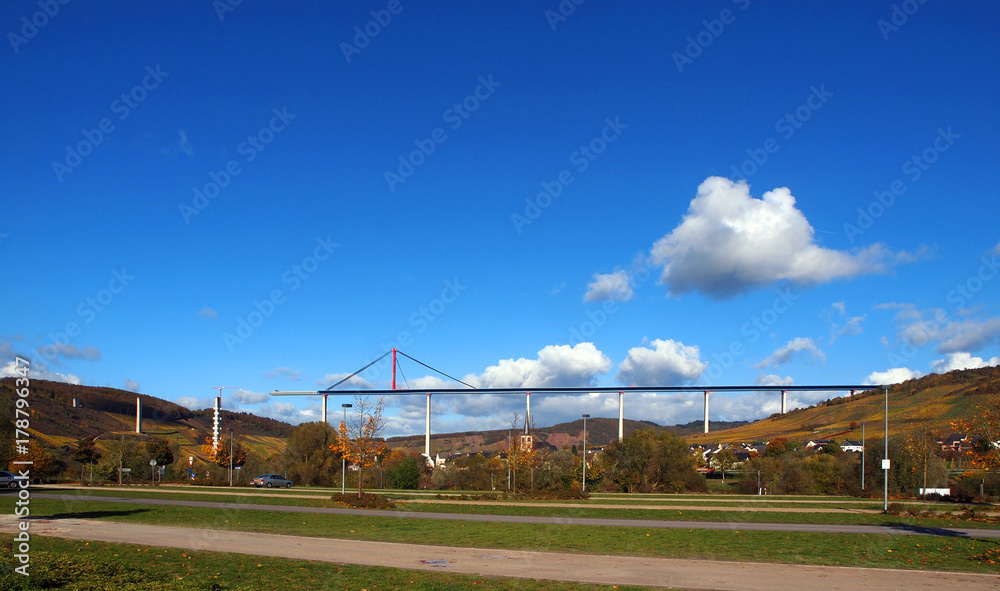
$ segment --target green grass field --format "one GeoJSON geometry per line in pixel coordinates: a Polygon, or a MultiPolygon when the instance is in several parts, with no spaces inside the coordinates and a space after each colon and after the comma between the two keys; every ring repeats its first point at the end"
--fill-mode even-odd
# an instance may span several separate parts
{"type": "MultiPolygon", "coordinates": [[[[410,503],[398,502],[396,509],[430,513],[454,513],[484,515],[529,515],[553,517],[610,518],[618,519],[704,521],[734,523],[797,523],[875,525],[894,523],[925,527],[959,527],[1000,529],[1000,524],[964,519],[957,515],[950,519],[886,515],[871,512],[825,513],[801,510],[808,508],[881,511],[882,503],[846,498],[820,502],[820,498],[809,498],[816,502],[805,504],[786,498],[774,502],[760,503],[738,498],[703,497],[673,500],[669,496],[660,500],[645,499],[641,504],[626,503],[616,499],[602,499],[541,504],[510,505],[502,501],[480,504],[436,503],[432,502],[410,503]],[[692,510],[642,508],[657,504],[676,506],[691,503],[692,510]],[[794,509],[788,512],[738,510],[742,507],[753,509],[759,507],[794,509]],[[602,504],[629,505],[629,509],[601,507],[602,504]],[[711,507],[710,512],[697,507],[711,507]]],[[[46,488],[44,492],[76,495],[81,499],[91,496],[162,499],[309,507],[341,507],[324,494],[318,494],[313,498],[296,497],[307,489],[271,491],[274,496],[238,491],[234,494],[203,494],[199,491],[162,493],[149,490],[60,489],[46,488]]],[[[907,506],[920,510],[949,511],[963,508],[955,505],[922,503],[907,506]]],[[[221,493],[226,489],[215,489],[208,492],[221,493]]],[[[424,501],[434,500],[424,497],[424,501]]]]}
{"type": "MultiPolygon", "coordinates": [[[[697,529],[681,530],[471,522],[466,523],[396,517],[391,514],[377,517],[198,508],[94,502],[82,500],[64,501],[36,498],[31,501],[32,515],[110,520],[173,526],[394,542],[520,550],[556,551],[669,557],[916,569],[920,568],[995,573],[1000,541],[929,536],[822,534],[798,532],[748,532],[737,529],[722,531],[697,529]]],[[[15,499],[5,497],[0,500],[0,511],[10,514],[15,499]]]]}

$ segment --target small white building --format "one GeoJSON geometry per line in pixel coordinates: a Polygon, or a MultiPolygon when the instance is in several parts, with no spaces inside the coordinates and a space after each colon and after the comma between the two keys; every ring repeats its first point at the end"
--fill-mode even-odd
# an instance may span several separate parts
{"type": "Polygon", "coordinates": [[[840,445],[842,451],[847,452],[853,452],[860,453],[864,451],[864,448],[861,442],[852,440],[844,440],[840,445]]]}

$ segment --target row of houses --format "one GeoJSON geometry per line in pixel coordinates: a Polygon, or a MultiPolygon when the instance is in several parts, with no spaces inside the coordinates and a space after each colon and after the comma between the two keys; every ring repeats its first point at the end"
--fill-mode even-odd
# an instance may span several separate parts
{"type": "MultiPolygon", "coordinates": [[[[698,444],[690,446],[690,452],[706,466],[712,467],[712,457],[725,449],[731,450],[735,456],[737,464],[741,464],[757,456],[763,456],[769,442],[759,442],[731,444],[716,443],[698,444]]],[[[942,453],[953,452],[965,452],[971,450],[975,442],[975,437],[960,433],[954,433],[936,442],[940,447],[942,453]]],[[[845,439],[839,442],[825,439],[805,441],[804,448],[818,452],[831,443],[836,443],[843,452],[861,453],[865,450],[861,441],[845,439]]],[[[428,467],[439,468],[456,459],[468,454],[461,452],[438,453],[428,461],[428,467]]],[[[502,452],[481,451],[477,452],[488,458],[495,456],[505,459],[507,455],[502,452]]],[[[536,449],[545,447],[550,451],[556,451],[555,447],[543,442],[531,442],[536,449]]],[[[587,448],[588,457],[603,451],[602,445],[587,448]]]]}
{"type": "MultiPolygon", "coordinates": [[[[729,444],[715,443],[691,445],[690,450],[693,455],[703,460],[705,466],[712,467],[712,457],[725,449],[730,449],[734,454],[738,465],[756,456],[763,456],[769,442],[754,442],[750,443],[729,444]]],[[[966,452],[972,450],[977,437],[961,433],[953,433],[936,442],[942,453],[955,452],[966,452]]],[[[832,443],[837,443],[842,452],[861,453],[865,450],[861,441],[851,440],[846,439],[838,443],[833,440],[818,439],[805,442],[805,448],[814,451],[819,451],[832,443]]]]}

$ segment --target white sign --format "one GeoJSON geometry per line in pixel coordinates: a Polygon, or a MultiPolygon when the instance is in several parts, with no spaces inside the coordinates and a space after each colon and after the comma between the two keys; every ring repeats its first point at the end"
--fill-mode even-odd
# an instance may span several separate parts
{"type": "Polygon", "coordinates": [[[123,473],[129,473],[131,472],[131,468],[122,468],[119,470],[123,473]]]}
{"type": "Polygon", "coordinates": [[[151,459],[149,463],[152,466],[156,466],[157,462],[156,459],[151,459]]]}
{"type": "Polygon", "coordinates": [[[890,460],[888,459],[883,459],[882,462],[882,469],[885,470],[889,470],[890,468],[890,460]]]}

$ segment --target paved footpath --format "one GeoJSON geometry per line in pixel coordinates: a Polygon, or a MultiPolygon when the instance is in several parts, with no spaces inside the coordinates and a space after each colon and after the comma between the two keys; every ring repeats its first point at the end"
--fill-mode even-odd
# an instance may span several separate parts
{"type": "MultiPolygon", "coordinates": [[[[218,551],[349,564],[380,566],[428,571],[442,571],[485,576],[496,576],[687,589],[795,591],[834,591],[856,589],[867,591],[937,591],[955,589],[1000,590],[1000,575],[772,564],[545,552],[531,552],[389,543],[185,528],[67,518],[54,520],[40,518],[31,521],[31,534],[82,540],[127,543],[205,551],[218,551]]],[[[0,518],[0,529],[5,537],[14,533],[17,524],[11,515],[0,518]]]]}

